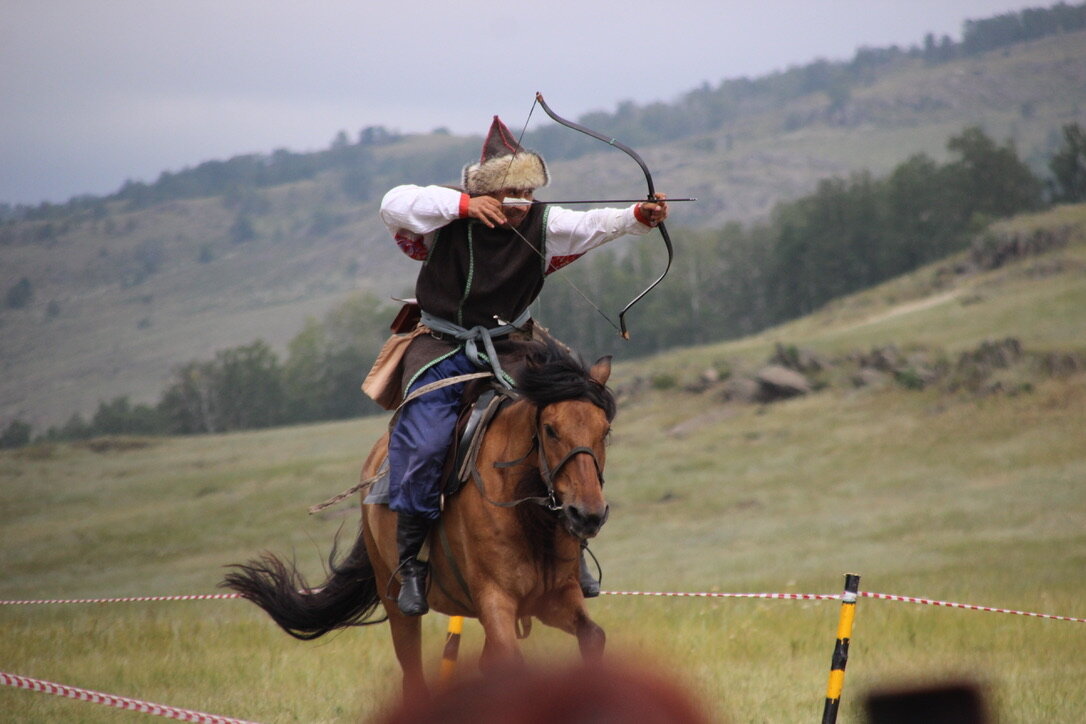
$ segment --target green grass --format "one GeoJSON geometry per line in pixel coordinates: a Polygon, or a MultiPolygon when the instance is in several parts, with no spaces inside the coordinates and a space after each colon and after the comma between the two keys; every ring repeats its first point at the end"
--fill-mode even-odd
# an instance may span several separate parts
{"type": "MultiPolygon", "coordinates": [[[[1032,392],[1011,396],[841,387],[771,406],[723,404],[716,389],[700,394],[681,391],[689,377],[722,360],[737,372],[765,360],[776,342],[812,348],[829,357],[888,343],[939,347],[952,357],[988,338],[1019,337],[1028,350],[1082,350],[1086,327],[1086,249],[1080,239],[1066,250],[936,286],[936,266],[834,304],[816,315],[735,343],[679,351],[616,369],[615,385],[667,373],[679,382],[673,389],[649,389],[622,403],[608,460],[608,492],[614,514],[593,548],[604,566],[605,590],[839,592],[844,571],[860,572],[862,589],[1086,618],[1086,551],[1086,373],[1033,380],[1032,392]],[[1062,260],[1056,271],[1031,272],[1054,259],[1062,260]]],[[[0,599],[213,593],[224,566],[268,549],[295,557],[316,578],[334,536],[353,537],[357,518],[350,504],[310,517],[305,508],[351,485],[384,420],[364,420],[219,436],[34,447],[0,454],[0,599]]],[[[397,694],[399,676],[384,626],[348,631],[308,644],[290,640],[248,603],[231,601],[1,607],[0,670],[175,706],[268,722],[347,722],[372,717],[397,694]]],[[[604,597],[591,603],[592,613],[608,632],[610,649],[671,673],[716,717],[736,722],[815,721],[821,710],[839,605],[831,601],[604,597]]],[[[1086,708],[1086,624],[860,599],[840,720],[860,721],[862,696],[873,689],[964,676],[981,682],[1002,722],[1076,722],[1086,708]]],[[[135,715],[22,690],[0,690],[4,720],[114,722],[135,715]]],[[[529,658],[575,658],[576,645],[568,636],[537,626],[525,645],[529,658]]],[[[426,619],[426,660],[436,672],[445,619],[434,614],[426,619]]],[[[461,658],[468,672],[482,644],[479,626],[468,623],[461,658]]],[[[1017,224],[1081,223],[1082,208],[1073,207],[1017,224]]]]}

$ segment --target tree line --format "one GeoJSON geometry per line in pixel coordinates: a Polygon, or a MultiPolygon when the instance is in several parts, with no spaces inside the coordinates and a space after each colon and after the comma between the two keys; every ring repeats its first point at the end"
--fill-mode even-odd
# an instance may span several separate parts
{"type": "Polygon", "coordinates": [[[30,425],[17,419],[0,432],[0,447],[17,447],[36,439],[40,441],[78,440],[105,435],[165,435],[211,433],[356,417],[381,411],[360,392],[360,384],[386,338],[393,309],[370,294],[357,294],[319,320],[310,319],[289,344],[284,360],[263,340],[219,351],[211,359],[190,361],[175,368],[156,404],[132,403],[127,395],[101,402],[89,419],[76,413],[65,423],[35,436],[30,425]]]}
{"type": "MultiPolygon", "coordinates": [[[[1046,182],[1034,175],[1010,142],[1000,145],[977,127],[967,128],[946,142],[952,158],[941,164],[924,154],[913,155],[881,179],[867,173],[823,180],[811,195],[777,205],[768,221],[748,226],[729,224],[715,231],[673,233],[678,253],[670,277],[629,314],[633,335],[622,350],[637,356],[679,345],[699,344],[746,335],[815,310],[834,298],[866,288],[965,248],[989,222],[1053,203],[1086,201],[1086,134],[1077,123],[1063,127],[1063,144],[1049,162],[1052,177],[1046,182]]],[[[563,270],[571,284],[550,281],[542,295],[537,317],[551,325],[551,331],[578,349],[604,351],[615,346],[614,313],[663,269],[664,251],[656,234],[632,246],[620,241],[563,270]],[[609,316],[610,321],[582,300],[584,295],[609,316]]]]}
{"type": "MultiPolygon", "coordinates": [[[[1077,123],[1063,127],[1063,143],[1049,162],[1052,177],[1045,183],[1031,172],[1010,143],[998,144],[978,127],[967,128],[947,141],[952,160],[940,164],[923,154],[914,155],[881,179],[866,173],[821,181],[813,194],[777,205],[769,221],[744,227],[736,222],[712,231],[675,233],[677,256],[671,276],[631,312],[632,339],[622,347],[630,356],[742,336],[811,312],[832,299],[876,284],[962,249],[991,221],[1059,202],[1086,202],[1086,132],[1077,123]]],[[[90,419],[77,415],[37,437],[47,441],[124,434],[197,434],[346,418],[380,412],[358,389],[386,337],[394,309],[370,294],[359,294],[318,320],[311,319],[289,344],[285,361],[263,340],[217,352],[211,360],[193,360],[176,368],[156,405],[133,404],[126,396],[102,403],[90,419]]],[[[614,312],[660,271],[663,260],[660,244],[651,242],[599,250],[561,272],[571,284],[550,280],[533,314],[558,337],[590,356],[615,347],[614,312]]],[[[15,419],[0,434],[0,448],[29,443],[34,434],[29,424],[15,419]]]]}
{"type": "MultiPolygon", "coordinates": [[[[591,128],[608,128],[608,133],[636,147],[716,131],[743,115],[772,111],[783,103],[816,93],[826,94],[832,111],[848,102],[852,89],[870,83],[879,71],[915,59],[934,64],[977,55],[1031,40],[1086,29],[1086,3],[1071,5],[1061,2],[1047,8],[1032,8],[963,23],[962,40],[957,42],[945,35],[938,39],[929,32],[918,46],[859,47],[849,61],[818,60],[755,79],[742,77],[724,80],[714,86],[707,82],[670,103],[656,102],[641,106],[631,101],[623,102],[612,112],[601,111],[582,116],[579,121],[591,128]]],[[[598,151],[598,141],[552,126],[546,126],[525,136],[526,144],[541,151],[547,158],[568,159],[598,151]]]]}

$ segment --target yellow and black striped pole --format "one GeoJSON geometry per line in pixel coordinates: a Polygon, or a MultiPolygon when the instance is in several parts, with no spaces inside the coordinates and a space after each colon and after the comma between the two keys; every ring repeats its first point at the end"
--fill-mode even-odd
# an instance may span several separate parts
{"type": "Polygon", "coordinates": [[[841,606],[835,648],[833,653],[822,720],[822,724],[832,724],[836,722],[844,680],[859,588],[860,575],[856,574],[846,574],[844,591],[841,598],[841,606]]]}
{"type": "Polygon", "coordinates": [[[450,616],[448,630],[442,656],[439,674],[439,681],[442,686],[450,684],[456,669],[464,618],[460,616],[450,616]]]}

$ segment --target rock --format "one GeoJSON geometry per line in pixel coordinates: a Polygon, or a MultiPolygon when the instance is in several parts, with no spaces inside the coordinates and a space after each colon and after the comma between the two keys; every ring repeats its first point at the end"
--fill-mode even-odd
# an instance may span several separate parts
{"type": "Polygon", "coordinates": [[[1067,246],[1072,234],[1071,227],[1066,226],[1053,229],[1039,228],[1031,232],[995,233],[987,233],[975,239],[971,244],[970,259],[975,266],[981,269],[988,270],[999,268],[1008,263],[1025,257],[1038,255],[1067,246]]]}
{"type": "Polygon", "coordinates": [[[866,368],[872,368],[884,372],[891,372],[901,365],[902,361],[902,355],[899,349],[894,345],[889,345],[884,347],[873,348],[869,354],[861,355],[859,362],[860,366],[866,368]]]}
{"type": "Polygon", "coordinates": [[[864,367],[859,370],[851,379],[853,385],[858,388],[866,387],[877,389],[882,387],[888,382],[888,376],[884,373],[869,367],[864,367]]]}
{"type": "Polygon", "coordinates": [[[779,365],[766,365],[756,375],[756,379],[759,384],[759,401],[770,402],[802,395],[811,392],[811,385],[808,379],[802,374],[786,367],[779,365]]]}
{"type": "Polygon", "coordinates": [[[716,369],[708,368],[700,374],[696,381],[685,386],[683,390],[696,394],[705,392],[720,381],[720,374],[716,369]]]}
{"type": "Polygon", "coordinates": [[[826,366],[825,360],[814,352],[810,350],[790,345],[786,346],[777,342],[774,355],[768,360],[768,364],[780,366],[803,373],[818,372],[826,366]]]}
{"type": "Polygon", "coordinates": [[[722,396],[725,401],[732,401],[746,403],[752,403],[759,400],[761,386],[757,380],[747,377],[733,377],[727,381],[724,385],[722,396]]]}

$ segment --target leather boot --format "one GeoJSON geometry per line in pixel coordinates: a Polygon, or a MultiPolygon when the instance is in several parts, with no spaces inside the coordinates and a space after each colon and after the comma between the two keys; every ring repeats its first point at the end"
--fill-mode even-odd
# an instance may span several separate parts
{"type": "Polygon", "coordinates": [[[400,513],[397,519],[397,541],[399,557],[398,571],[401,585],[397,600],[398,607],[403,614],[409,616],[420,616],[428,612],[429,608],[426,598],[426,586],[427,564],[418,561],[417,556],[430,530],[431,521],[424,517],[400,513]]]}
{"type": "Polygon", "coordinates": [[[591,573],[588,567],[586,560],[585,552],[587,548],[587,543],[582,542],[580,553],[579,568],[579,581],[583,596],[586,598],[591,598],[599,596],[600,592],[600,583],[591,573]]]}

